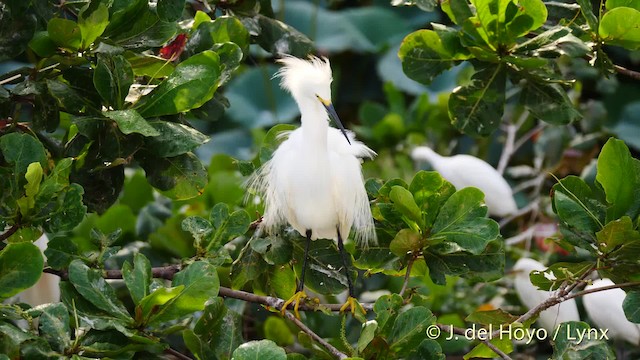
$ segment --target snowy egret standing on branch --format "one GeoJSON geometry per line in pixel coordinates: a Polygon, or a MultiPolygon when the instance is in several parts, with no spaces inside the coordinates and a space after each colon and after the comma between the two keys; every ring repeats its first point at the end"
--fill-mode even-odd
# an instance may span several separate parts
{"type": "Polygon", "coordinates": [[[284,65],[275,76],[281,80],[281,86],[290,93],[300,108],[301,116],[301,127],[284,135],[289,137],[280,144],[270,160],[259,169],[248,184],[265,198],[265,212],[261,225],[269,234],[284,225],[289,224],[307,240],[301,273],[295,295],[284,304],[283,310],[293,302],[296,315],[300,301],[306,297],[303,287],[310,241],[321,238],[337,240],[348,284],[349,296],[342,310],[349,309],[355,311],[355,303],[353,285],[349,275],[343,241],[354,227],[356,241],[363,246],[376,241],[372,215],[361,171],[361,159],[374,157],[376,153],[355,139],[354,135],[344,129],[331,103],[331,91],[332,73],[328,59],[312,57],[308,60],[287,56],[277,61],[284,65]],[[329,127],[328,120],[330,116],[340,130],[329,127]]]}
{"type": "Polygon", "coordinates": [[[441,156],[430,148],[423,146],[415,148],[412,152],[411,156],[414,161],[428,161],[432,167],[459,190],[465,187],[475,187],[481,190],[485,195],[485,201],[490,214],[502,217],[515,213],[518,209],[512,194],[512,189],[500,173],[485,161],[470,155],[462,154],[449,157],[441,156]]]}

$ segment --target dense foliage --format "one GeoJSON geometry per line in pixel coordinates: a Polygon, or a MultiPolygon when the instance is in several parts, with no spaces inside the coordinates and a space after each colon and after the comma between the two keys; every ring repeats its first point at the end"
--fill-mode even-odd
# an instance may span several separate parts
{"type": "Polygon", "coordinates": [[[640,264],[640,160],[640,119],[638,53],[640,46],[640,0],[609,0],[600,3],[532,0],[298,1],[238,0],[136,0],[20,1],[0,1],[0,301],[0,359],[115,358],[281,359],[352,357],[371,359],[437,359],[466,354],[464,358],[541,352],[554,358],[613,357],[613,343],[595,337],[578,343],[572,334],[590,329],[589,320],[561,325],[560,336],[515,343],[515,335],[484,341],[476,331],[468,339],[462,330],[510,324],[519,329],[532,329],[538,312],[579,293],[596,273],[628,289],[623,309],[630,321],[640,323],[640,264]],[[302,320],[279,309],[294,292],[304,250],[304,238],[287,228],[278,236],[254,236],[263,209],[260,200],[242,186],[247,176],[268,160],[280,141],[276,134],[295,127],[297,104],[271,80],[279,54],[303,56],[314,53],[329,56],[334,72],[334,102],[346,125],[379,154],[363,166],[379,243],[363,250],[348,242],[349,261],[366,315],[338,313],[347,285],[337,247],[330,239],[312,242],[305,285],[322,301],[302,304],[302,320]],[[489,217],[483,193],[475,188],[457,189],[437,172],[424,170],[408,156],[415,146],[427,144],[442,154],[470,153],[495,165],[515,189],[519,212],[501,220],[489,217]],[[538,258],[549,265],[549,271],[530,275],[534,285],[556,292],[534,312],[526,312],[512,289],[513,279],[507,271],[522,256],[538,258]],[[44,272],[59,276],[60,301],[36,306],[22,302],[44,272]],[[49,240],[43,253],[33,242],[44,234],[49,240]]]}

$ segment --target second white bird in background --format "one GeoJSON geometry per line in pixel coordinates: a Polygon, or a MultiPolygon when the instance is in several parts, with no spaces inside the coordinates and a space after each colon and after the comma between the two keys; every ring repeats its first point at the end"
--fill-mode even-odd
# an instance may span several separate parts
{"type": "Polygon", "coordinates": [[[462,154],[449,157],[441,156],[428,147],[421,146],[415,148],[412,152],[411,156],[414,161],[427,161],[444,178],[456,187],[457,190],[467,187],[475,187],[481,190],[485,195],[485,202],[491,215],[502,217],[515,213],[518,209],[511,188],[507,182],[499,172],[486,162],[478,158],[468,155],[462,154]]]}

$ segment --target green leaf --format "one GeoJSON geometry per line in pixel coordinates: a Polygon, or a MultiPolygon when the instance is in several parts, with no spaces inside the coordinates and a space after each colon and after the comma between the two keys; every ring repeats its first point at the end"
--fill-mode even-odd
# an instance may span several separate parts
{"type": "MultiPolygon", "coordinates": [[[[479,343],[468,353],[464,355],[464,360],[480,358],[494,358],[498,355],[484,343],[479,343]]],[[[511,340],[508,335],[503,337],[493,338],[490,342],[504,353],[507,354],[511,353],[513,350],[512,338],[511,340]]]]}
{"type": "Polygon", "coordinates": [[[273,54],[290,54],[300,58],[304,58],[314,50],[313,42],[306,36],[294,28],[280,21],[259,14],[252,19],[256,26],[261,30],[255,40],[265,50],[273,54]]]}
{"type": "Polygon", "coordinates": [[[66,112],[77,115],[83,115],[86,113],[96,113],[96,105],[91,101],[92,99],[80,95],[74,88],[63,82],[56,80],[51,80],[47,79],[46,81],[47,87],[51,95],[56,99],[59,104],[66,112]]]}
{"type": "Polygon", "coordinates": [[[243,344],[233,352],[232,358],[238,360],[258,359],[263,360],[287,360],[286,352],[283,349],[279,347],[271,340],[264,340],[256,341],[254,340],[243,344]]]}
{"type": "MultiPolygon", "coordinates": [[[[97,91],[107,104],[118,110],[123,109],[125,100],[134,81],[134,72],[131,65],[123,55],[117,55],[97,54],[97,63],[93,77],[93,83],[97,91]]],[[[125,110],[128,111],[135,111],[133,110],[125,110]]]]}
{"type": "Polygon", "coordinates": [[[561,225],[567,228],[574,236],[566,239],[572,244],[592,251],[591,244],[595,244],[595,233],[603,229],[604,210],[600,204],[593,198],[592,192],[588,185],[580,178],[574,176],[570,176],[563,179],[557,184],[553,186],[553,194],[552,198],[553,209],[560,219],[561,225]]]}
{"type": "Polygon", "coordinates": [[[273,341],[280,346],[288,346],[294,344],[294,335],[288,327],[286,322],[281,318],[273,316],[269,316],[263,324],[264,333],[266,339],[273,341]]]}
{"type": "Polygon", "coordinates": [[[118,127],[123,134],[139,133],[144,136],[157,136],[161,133],[152,126],[141,116],[134,109],[129,109],[127,110],[121,110],[107,111],[103,112],[103,115],[110,119],[115,121],[118,127]]]}
{"type": "Polygon", "coordinates": [[[26,172],[25,177],[28,183],[24,186],[25,192],[25,196],[17,200],[18,205],[21,213],[23,217],[27,217],[29,211],[35,207],[35,198],[39,190],[43,175],[43,171],[42,167],[39,162],[34,162],[29,165],[26,172]]]}
{"type": "Polygon", "coordinates": [[[229,214],[228,204],[220,203],[214,206],[211,212],[210,219],[216,230],[212,242],[219,244],[220,243],[226,243],[235,238],[244,234],[249,228],[251,220],[248,214],[245,210],[239,210],[229,214]]]}
{"type": "MultiPolygon", "coordinates": [[[[0,63],[15,58],[25,51],[27,44],[32,38],[36,29],[37,21],[35,14],[31,13],[23,13],[10,8],[9,6],[3,6],[2,13],[2,21],[0,21],[0,63]]],[[[24,3],[28,5],[31,3],[24,3]]]]}
{"type": "Polygon", "coordinates": [[[184,289],[183,285],[175,287],[167,288],[161,287],[152,292],[141,299],[137,309],[139,309],[144,324],[151,323],[154,315],[163,310],[163,306],[180,295],[184,289]]]}
{"type": "Polygon", "coordinates": [[[82,36],[80,27],[73,21],[60,18],[52,18],[47,24],[47,30],[52,41],[56,43],[60,47],[73,52],[77,51],[81,47],[82,41],[82,36]]]}
{"type": "Polygon", "coordinates": [[[459,33],[451,29],[440,26],[434,27],[435,30],[419,30],[408,35],[403,41],[400,47],[398,54],[401,60],[404,73],[412,79],[422,83],[429,84],[438,75],[451,67],[458,62],[469,58],[470,56],[467,50],[461,45],[459,33]]]}
{"type": "Polygon", "coordinates": [[[47,258],[47,265],[56,270],[60,270],[67,267],[74,260],[80,258],[80,253],[76,244],[69,236],[55,236],[49,240],[45,254],[47,258]]]}
{"type": "Polygon", "coordinates": [[[389,194],[390,199],[392,200],[397,210],[405,216],[410,220],[413,221],[419,225],[422,224],[422,214],[420,210],[414,200],[412,193],[405,188],[401,186],[393,186],[389,194]]]}
{"type": "Polygon", "coordinates": [[[542,83],[531,80],[527,82],[523,89],[521,96],[524,101],[526,107],[534,117],[554,125],[566,125],[583,117],[574,107],[566,93],[566,91],[556,84],[542,83]]]}
{"type": "Polygon", "coordinates": [[[640,11],[640,1],[638,0],[608,0],[605,2],[605,6],[607,10],[610,10],[617,7],[624,7],[633,8],[640,11]]]}
{"type": "Polygon", "coordinates": [[[192,198],[202,194],[208,178],[206,170],[199,159],[191,153],[187,153],[175,157],[163,158],[150,157],[144,160],[142,165],[145,170],[149,183],[164,194],[164,195],[176,200],[182,200],[192,198]]]}
{"type": "Polygon", "coordinates": [[[219,56],[215,52],[208,50],[191,57],[178,65],[169,77],[158,85],[152,92],[142,97],[135,106],[143,117],[150,117],[175,114],[199,107],[212,98],[215,91],[219,85],[219,78],[221,73],[219,56]]]}
{"type": "Polygon", "coordinates": [[[185,5],[185,0],[158,0],[157,6],[156,10],[159,17],[162,21],[168,22],[172,22],[176,21],[180,19],[185,5]]]}
{"type": "Polygon", "coordinates": [[[17,179],[27,172],[26,171],[31,163],[38,162],[42,165],[46,166],[47,157],[43,145],[35,138],[27,134],[19,133],[10,133],[0,137],[0,149],[5,160],[6,161],[14,164],[13,170],[15,178],[17,179]]]}
{"type": "Polygon", "coordinates": [[[183,340],[188,349],[193,353],[196,359],[203,360],[216,360],[214,353],[206,342],[203,341],[194,331],[190,329],[185,329],[182,333],[183,340]]]}
{"type": "Polygon", "coordinates": [[[446,281],[445,275],[449,275],[462,276],[472,280],[485,281],[483,282],[494,280],[504,276],[505,257],[504,254],[504,242],[500,240],[496,240],[489,243],[481,254],[475,255],[462,251],[448,253],[432,252],[430,246],[425,253],[425,261],[429,268],[429,276],[433,282],[440,285],[444,285],[446,281]]]}
{"type": "Polygon", "coordinates": [[[623,216],[622,218],[607,223],[602,230],[596,233],[596,237],[602,251],[606,253],[613,250],[617,247],[621,245],[633,242],[640,242],[640,232],[634,229],[634,228],[631,218],[627,216],[623,216]]]}
{"type": "MultiPolygon", "coordinates": [[[[319,239],[311,242],[307,262],[307,271],[305,275],[305,286],[312,290],[322,294],[336,294],[345,290],[348,284],[343,263],[342,257],[337,248],[334,241],[325,239],[319,239]]],[[[305,239],[299,236],[297,236],[291,240],[293,248],[293,259],[302,259],[304,255],[305,239]]],[[[355,271],[352,270],[351,257],[347,252],[347,270],[350,271],[352,281],[355,281],[355,271]]],[[[296,274],[301,275],[302,264],[300,260],[294,264],[296,274]]]]}
{"type": "Polygon", "coordinates": [[[433,226],[431,235],[427,242],[437,242],[439,253],[451,253],[459,251],[467,251],[473,254],[479,254],[484,250],[488,243],[496,239],[499,235],[499,225],[494,221],[487,218],[487,207],[483,204],[484,194],[476,188],[469,187],[458,191],[449,197],[440,210],[433,226]]]}
{"type": "Polygon", "coordinates": [[[64,351],[71,343],[69,321],[70,323],[69,313],[65,305],[61,303],[47,305],[39,318],[39,328],[40,334],[50,345],[52,349],[60,353],[64,353],[64,351]]]}
{"type": "Polygon", "coordinates": [[[220,44],[230,42],[235,43],[243,52],[247,53],[250,40],[249,33],[240,20],[233,16],[223,16],[217,18],[213,21],[202,22],[196,29],[194,33],[190,38],[185,47],[185,51],[192,53],[196,53],[213,48],[214,44],[220,44]]]}
{"type": "Polygon", "coordinates": [[[374,320],[373,321],[369,321],[362,325],[362,328],[359,339],[358,338],[357,349],[358,353],[362,353],[375,336],[376,331],[378,327],[378,323],[374,320]]]}
{"type": "Polygon", "coordinates": [[[141,300],[149,294],[149,289],[152,278],[152,273],[150,261],[141,253],[135,253],[133,261],[133,268],[127,260],[123,265],[122,269],[123,279],[129,291],[134,304],[139,304],[141,300]]]}
{"type": "Polygon", "coordinates": [[[127,321],[131,320],[130,316],[125,307],[117,297],[114,289],[106,281],[99,270],[91,269],[80,260],[73,260],[69,266],[69,279],[77,291],[88,301],[94,306],[110,314],[119,319],[127,321]]]}
{"type": "Polygon", "coordinates": [[[49,36],[47,31],[38,31],[29,42],[28,45],[38,56],[43,57],[49,57],[54,55],[57,49],[56,45],[49,36]]]}
{"type": "Polygon", "coordinates": [[[35,284],[41,276],[44,265],[44,260],[39,248],[32,243],[28,242],[22,242],[18,243],[10,243],[5,248],[0,251],[0,300],[6,299],[19,293],[35,284]]]}
{"type": "Polygon", "coordinates": [[[593,11],[592,4],[590,0],[575,0],[579,5],[581,9],[581,13],[587,22],[591,30],[595,32],[598,28],[598,23],[599,19],[596,16],[593,11]]]}
{"type": "Polygon", "coordinates": [[[418,346],[422,341],[428,325],[435,324],[436,318],[427,308],[418,306],[401,313],[395,320],[389,340],[391,349],[397,352],[405,351],[405,352],[418,346]]]}
{"type": "Polygon", "coordinates": [[[637,216],[640,206],[640,161],[632,157],[630,152],[624,141],[610,138],[603,147],[598,158],[596,180],[602,187],[606,196],[606,200],[609,205],[606,219],[609,221],[619,218],[626,214],[632,217],[637,216]]]}
{"type": "Polygon", "coordinates": [[[495,66],[488,66],[475,73],[472,79],[472,83],[465,86],[456,88],[450,96],[448,106],[449,110],[449,114],[455,127],[467,134],[477,136],[485,136],[490,134],[498,128],[504,111],[506,74],[501,63],[495,66]]]}
{"type": "MultiPolygon", "coordinates": [[[[378,298],[375,303],[373,309],[376,314],[376,320],[378,324],[378,334],[382,336],[390,336],[392,329],[394,329],[395,322],[400,309],[403,305],[403,298],[397,294],[392,294],[390,295],[384,295],[378,298]]],[[[405,321],[411,319],[405,319],[405,321]]],[[[409,328],[404,330],[410,330],[409,328]]],[[[401,329],[396,330],[400,331],[401,329]]]]}
{"type": "Polygon", "coordinates": [[[244,342],[242,335],[242,317],[237,313],[229,310],[225,307],[223,298],[217,297],[212,300],[205,308],[201,316],[195,325],[194,332],[215,351],[216,356],[221,359],[229,359],[235,349],[244,342]]]}
{"type": "Polygon", "coordinates": [[[82,49],[88,49],[91,44],[104,32],[109,23],[109,11],[106,5],[100,2],[95,2],[87,4],[78,15],[78,25],[80,29],[82,38],[82,49]]]}
{"type": "Polygon", "coordinates": [[[594,265],[593,262],[586,261],[577,263],[559,262],[555,263],[543,271],[534,270],[529,275],[532,284],[543,290],[549,291],[552,290],[556,290],[564,281],[572,282],[574,281],[587,272],[592,270],[594,265]]]}
{"type": "Polygon", "coordinates": [[[440,360],[445,360],[446,358],[442,348],[439,343],[434,340],[429,339],[425,339],[420,343],[415,352],[412,352],[408,358],[410,360],[419,360],[423,359],[440,360]]]}
{"type": "Polygon", "coordinates": [[[441,175],[434,171],[419,171],[412,180],[409,188],[426,221],[424,225],[427,228],[432,227],[439,210],[451,195],[456,191],[453,185],[443,179],[441,175]]]}
{"type": "Polygon", "coordinates": [[[402,229],[397,233],[395,237],[390,244],[389,247],[392,253],[393,253],[399,257],[403,257],[410,253],[415,254],[419,252],[422,248],[424,244],[419,234],[413,230],[409,229],[402,229]]]}
{"type": "Polygon", "coordinates": [[[608,11],[603,15],[598,28],[598,34],[606,43],[621,46],[630,49],[636,49],[640,48],[640,11],[632,8],[624,7],[618,7],[608,11]]]}
{"type": "MultiPolygon", "coordinates": [[[[515,39],[539,28],[546,22],[548,13],[544,2],[540,0],[520,0],[516,3],[517,11],[511,20],[505,18],[508,35],[508,40],[510,43],[515,41],[515,39]]],[[[506,7],[507,14],[511,9],[512,5],[511,4],[506,7]]]]}
{"type": "Polygon", "coordinates": [[[592,334],[590,326],[584,322],[571,321],[569,322],[561,323],[558,330],[556,330],[557,336],[554,336],[554,351],[551,359],[555,360],[566,359],[583,359],[587,358],[598,359],[612,359],[616,358],[615,354],[607,344],[605,340],[598,336],[585,337],[584,334],[592,334]],[[583,334],[583,337],[579,337],[579,334],[583,334]]]}
{"type": "Polygon", "coordinates": [[[152,121],[148,123],[155,131],[159,135],[146,139],[145,144],[148,149],[156,156],[163,157],[171,157],[187,153],[195,149],[210,140],[208,136],[189,126],[177,123],[165,121],[152,121]]]}
{"type": "Polygon", "coordinates": [[[45,230],[49,232],[70,231],[84,219],[87,209],[83,202],[84,189],[79,185],[74,183],[67,187],[61,192],[57,194],[56,205],[49,214],[49,218],[44,225],[45,230]]]}
{"type": "Polygon", "coordinates": [[[510,324],[514,322],[518,317],[510,314],[502,309],[496,309],[498,310],[476,311],[465,317],[465,321],[476,323],[484,325],[493,325],[510,324]]]}
{"type": "Polygon", "coordinates": [[[202,244],[203,240],[209,237],[213,231],[213,227],[211,223],[205,219],[197,216],[189,216],[182,221],[181,226],[182,230],[189,232],[194,238],[196,244],[202,244]]]}
{"type": "Polygon", "coordinates": [[[216,270],[213,266],[203,261],[196,261],[191,264],[185,269],[177,273],[173,278],[172,285],[174,287],[184,286],[184,289],[175,297],[171,299],[151,317],[149,324],[157,324],[172,320],[174,320],[197,311],[203,310],[207,301],[217,295],[220,284],[216,270]]]}
{"type": "Polygon", "coordinates": [[[123,54],[131,66],[135,75],[138,76],[147,76],[155,79],[168,77],[173,72],[175,65],[170,60],[151,55],[142,54],[131,51],[127,51],[123,54]]]}
{"type": "Polygon", "coordinates": [[[627,293],[622,305],[625,314],[628,320],[634,323],[640,323],[640,291],[636,290],[632,290],[627,293]]]}

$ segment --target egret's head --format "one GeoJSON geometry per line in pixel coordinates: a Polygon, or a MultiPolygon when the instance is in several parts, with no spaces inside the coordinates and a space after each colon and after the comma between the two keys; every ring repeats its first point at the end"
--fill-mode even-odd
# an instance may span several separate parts
{"type": "Polygon", "coordinates": [[[280,80],[281,87],[291,93],[294,98],[301,99],[306,98],[315,100],[318,96],[325,101],[331,101],[331,90],[332,74],[328,58],[320,58],[313,56],[306,60],[287,55],[277,61],[284,66],[273,76],[281,79],[280,80]]]}
{"type": "Polygon", "coordinates": [[[332,73],[329,61],[326,57],[320,58],[311,55],[308,60],[301,59],[286,55],[277,61],[284,65],[274,76],[274,78],[280,78],[280,83],[281,87],[291,93],[298,103],[316,102],[324,107],[329,115],[340,129],[349,143],[350,141],[342,124],[331,102],[331,91],[332,73]]]}

